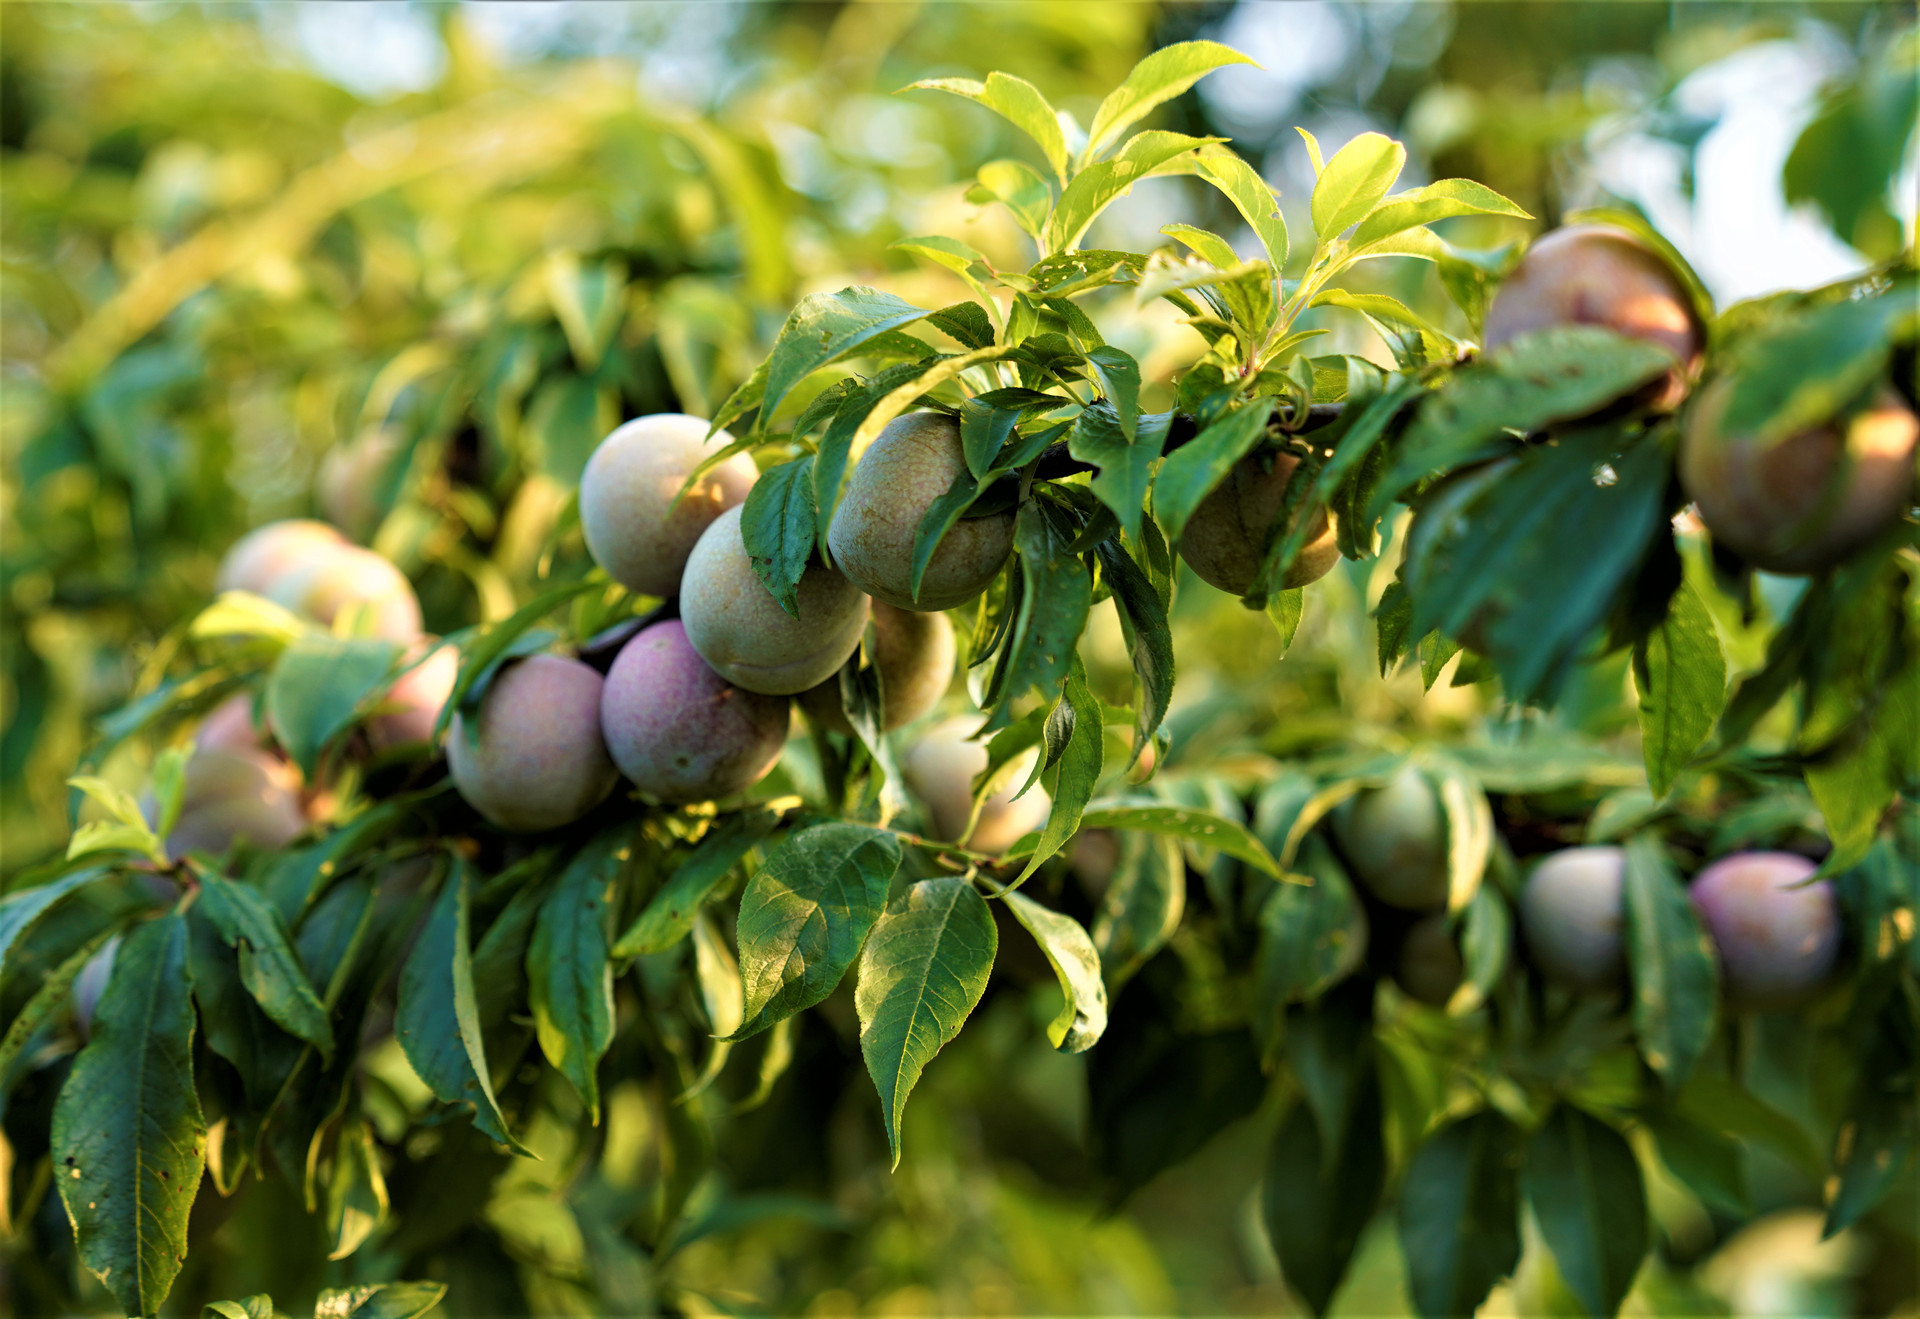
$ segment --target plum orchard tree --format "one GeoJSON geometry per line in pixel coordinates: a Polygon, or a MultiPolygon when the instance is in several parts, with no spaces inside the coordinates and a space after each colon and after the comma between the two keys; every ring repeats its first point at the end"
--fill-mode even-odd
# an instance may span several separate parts
{"type": "MultiPolygon", "coordinates": [[[[1031,134],[1041,162],[993,161],[968,195],[1004,205],[1038,250],[1026,270],[1002,270],[948,236],[897,244],[959,277],[975,296],[934,309],[864,286],[803,298],[759,367],[709,421],[646,416],[615,429],[581,471],[578,518],[595,561],[499,622],[430,641],[406,578],[324,526],[280,522],[233,547],[215,601],[182,629],[164,679],[109,724],[91,762],[129,736],[160,748],[145,803],[84,772],[72,783],[98,804],[62,863],[0,904],[0,953],[44,979],[10,1001],[0,1078],[68,1065],[27,1159],[42,1159],[88,1266],[132,1314],[156,1310],[185,1261],[192,1206],[256,1173],[302,1186],[335,1257],[390,1279],[423,1252],[389,1212],[388,1172],[493,1177],[558,1124],[598,1124],[609,1084],[640,1078],[658,1101],[656,1182],[610,1219],[621,1250],[663,1270],[702,1221],[691,1195],[714,1151],[709,1093],[739,1057],[766,1098],[791,1061],[796,1018],[816,1007],[855,1033],[896,1165],[913,1090],[1025,942],[1058,978],[1054,1047],[1088,1054],[1094,1153],[1116,1201],[1271,1096],[1282,1113],[1265,1172],[1264,1217],[1288,1283],[1316,1313],[1329,1306],[1365,1225],[1394,1201],[1412,1301],[1425,1316],[1471,1312],[1519,1261],[1523,1202],[1578,1304],[1612,1315],[1649,1253],[1649,1174],[1730,1216],[1746,1212],[1740,1142],[1764,1145],[1824,1189],[1830,1232],[1857,1222],[1904,1176],[1915,1124],[1920,605],[1913,519],[1915,279],[1909,264],[1715,313],[1680,259],[1633,215],[1591,212],[1519,254],[1459,250],[1430,226],[1460,215],[1527,217],[1504,197],[1460,178],[1395,192],[1404,149],[1371,132],[1314,161],[1311,241],[1297,254],[1270,187],[1220,140],[1133,127],[1236,52],[1198,41],[1150,55],[1079,133],[1017,77],[917,84],[979,103],[1031,134]],[[1504,735],[1316,756],[1246,774],[1161,773],[1178,664],[1169,617],[1179,560],[1293,637],[1313,583],[1340,561],[1385,557],[1377,664],[1494,688],[1514,714],[1504,735]],[[1082,249],[1090,224],[1138,180],[1170,174],[1211,184],[1246,224],[1251,254],[1185,223],[1154,253],[1082,249]],[[1801,1010],[1823,1038],[1825,1148],[1748,1088],[1735,1046],[1756,1011],[1801,1010]],[[1644,764],[1627,763],[1534,717],[1588,689],[1612,656],[1631,658],[1644,764]],[[1168,382],[1149,381],[1088,312],[1118,297],[1173,304],[1205,347],[1168,382]],[[1387,257],[1431,262],[1482,347],[1340,277],[1387,257]],[[1077,653],[1090,616],[1113,609],[1134,668],[1130,701],[1102,700],[1077,653]],[[1396,364],[1312,352],[1329,314],[1365,318],[1396,364]],[[415,1167],[406,1134],[424,1123],[473,1131],[415,1167]],[[1762,648],[1734,684],[1731,647],[1762,648]]],[[[432,1303],[433,1286],[394,1283],[380,1314],[432,1303]]]]}

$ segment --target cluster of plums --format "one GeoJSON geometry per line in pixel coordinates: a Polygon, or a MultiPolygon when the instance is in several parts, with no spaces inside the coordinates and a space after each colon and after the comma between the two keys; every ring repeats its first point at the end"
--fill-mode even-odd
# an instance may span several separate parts
{"type": "MultiPolygon", "coordinates": [[[[349,541],[327,523],[298,519],[275,522],[251,532],[232,547],[220,566],[216,584],[219,590],[242,590],[263,596],[325,627],[352,612],[358,630],[404,645],[404,668],[365,723],[367,740],[376,751],[426,741],[457,677],[458,657],[451,648],[432,649],[433,639],[422,634],[420,605],[407,578],[388,559],[349,541]]],[[[220,854],[241,839],[265,849],[283,848],[327,809],[324,795],[306,789],[300,771],[277,750],[252,693],[229,697],[203,720],[185,768],[182,808],[166,845],[175,858],[191,850],[220,854]]]]}
{"type": "MultiPolygon", "coordinates": [[[[1692,881],[1688,893],[1718,957],[1724,999],[1732,1010],[1780,1010],[1802,1005],[1825,988],[1839,959],[1842,921],[1831,884],[1807,882],[1819,867],[1795,853],[1757,851],[1733,854],[1709,864],[1692,881]]],[[[1445,907],[1448,895],[1447,832],[1438,794],[1425,773],[1410,764],[1383,785],[1361,792],[1337,810],[1332,821],[1335,840],[1359,884],[1385,907],[1413,914],[1392,960],[1394,978],[1414,999],[1444,1005],[1464,979],[1463,963],[1445,907]]],[[[1575,993],[1608,993],[1626,986],[1629,968],[1623,942],[1625,854],[1618,846],[1581,846],[1551,853],[1535,864],[1520,890],[1519,923],[1529,960],[1547,981],[1575,993]]]]}
{"type": "MultiPolygon", "coordinates": [[[[1809,574],[1834,565],[1889,529],[1912,503],[1920,419],[1895,390],[1883,383],[1867,397],[1850,401],[1821,425],[1772,443],[1725,426],[1726,409],[1736,387],[1736,377],[1722,374],[1708,381],[1682,417],[1680,483],[1717,543],[1763,571],[1809,574]]],[[[1602,224],[1576,224],[1556,230],[1535,243],[1498,289],[1488,309],[1484,345],[1491,353],[1524,334],[1562,325],[1591,324],[1665,347],[1675,360],[1675,367],[1631,402],[1656,412],[1674,411],[1686,400],[1704,358],[1707,334],[1680,275],[1649,245],[1626,229],[1602,224]]]]}

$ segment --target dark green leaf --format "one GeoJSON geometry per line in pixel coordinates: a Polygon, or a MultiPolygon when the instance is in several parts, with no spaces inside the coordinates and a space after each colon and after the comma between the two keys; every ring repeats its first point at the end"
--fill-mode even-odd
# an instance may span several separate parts
{"type": "Polygon", "coordinates": [[[1526,1196],[1565,1281],[1591,1316],[1614,1316],[1631,1285],[1648,1248],[1648,1218],[1644,1187],[1638,1161],[1623,1135],[1578,1108],[1561,1103],[1529,1140],[1526,1158],[1526,1196]]]}
{"type": "Polygon", "coordinates": [[[1402,1183],[1399,1211],[1399,1235],[1408,1270],[1409,1289],[1416,1311],[1426,1319],[1445,1319],[1474,1313],[1496,1283],[1512,1273],[1520,1257],[1519,1186],[1522,1134],[1510,1120],[1494,1110],[1485,1110],[1443,1125],[1415,1152],[1402,1183]]]}
{"type": "Polygon", "coordinates": [[[961,403],[959,426],[963,451],[968,471],[977,481],[995,466],[995,459],[1012,433],[1021,415],[1019,408],[1009,409],[994,407],[975,399],[967,399],[961,403]]]}
{"type": "Polygon", "coordinates": [[[1076,654],[1058,710],[1071,712],[1069,736],[1059,754],[1047,757],[1058,764],[1052,784],[1052,807],[1032,854],[1015,883],[1022,882],[1073,837],[1102,774],[1104,750],[1103,712],[1099,699],[1089,690],[1083,665],[1076,654]]]}
{"type": "Polygon", "coordinates": [[[931,312],[926,318],[928,323],[940,329],[970,349],[986,348],[994,344],[994,333],[991,320],[978,302],[965,301],[931,312]]]}
{"type": "Polygon", "coordinates": [[[198,903],[188,910],[188,966],[206,1044],[214,1053],[227,1060],[238,1074],[248,1102],[264,1110],[270,1105],[302,1056],[304,1045],[272,1023],[241,981],[236,953],[198,903]]]}
{"type": "Polygon", "coordinates": [[[200,901],[225,942],[238,950],[238,970],[242,982],[271,1020],[289,1033],[314,1045],[330,1064],[333,1040],[328,1011],[316,994],[276,912],[259,891],[211,873],[202,874],[200,901]]]}
{"type": "Polygon", "coordinates": [[[1325,1315],[1380,1199],[1386,1176],[1386,1153],[1383,1139],[1381,1090],[1372,1066],[1367,1066],[1359,1080],[1344,1138],[1335,1149],[1325,1139],[1309,1104],[1295,1104],[1276,1135],[1267,1158],[1262,1199],[1263,1219],[1288,1285],[1316,1315],[1325,1315]]]}
{"type": "Polygon", "coordinates": [[[347,638],[316,631],[304,634],[287,647],[273,667],[266,689],[266,712],[276,738],[306,775],[312,778],[322,749],[353,724],[366,705],[382,691],[400,649],[395,643],[377,638],[347,638]]]}
{"type": "Polygon", "coordinates": [[[764,839],[775,823],[775,817],[765,811],[749,810],[727,816],[715,824],[615,943],[611,955],[622,960],[666,951],[686,935],[700,906],[754,846],[764,839]]]}
{"type": "Polygon", "coordinates": [[[494,1140],[520,1153],[527,1153],[512,1136],[497,1106],[485,1055],[473,978],[469,926],[471,874],[467,861],[457,859],[401,973],[394,1029],[413,1071],[442,1102],[473,1105],[475,1126],[494,1140]]]}
{"type": "Polygon", "coordinates": [[[10,969],[9,956],[16,941],[43,915],[63,898],[86,885],[111,873],[108,866],[90,864],[44,884],[11,893],[0,901],[0,976],[10,969]]]}
{"type": "Polygon", "coordinates": [[[13,1070],[23,1052],[69,1001],[74,981],[116,931],[110,926],[85,941],[47,974],[33,994],[14,1016],[0,1040],[0,1097],[4,1097],[14,1079],[13,1070]]]}
{"type": "Polygon", "coordinates": [[[1645,834],[1626,843],[1624,893],[1625,933],[1633,990],[1633,1021],[1642,1054],[1671,1090],[1679,1089],[1711,1041],[1717,1005],[1717,971],[1711,944],[1686,893],[1658,841],[1645,834]]]}
{"type": "Polygon", "coordinates": [[[1724,432],[1764,443],[1779,440],[1827,422],[1885,371],[1895,319],[1912,315],[1913,297],[1910,288],[1905,294],[1849,300],[1812,308],[1738,343],[1733,350],[1732,392],[1720,421],[1724,432]]]}
{"type": "Polygon", "coordinates": [[[1089,349],[1087,353],[1088,366],[1100,385],[1102,395],[1117,417],[1120,430],[1130,444],[1135,442],[1139,412],[1140,369],[1133,357],[1117,347],[1101,345],[1089,349]]]}
{"type": "Polygon", "coordinates": [[[1659,1110],[1643,1114],[1641,1120],[1654,1139],[1660,1158],[1668,1170],[1711,1207],[1742,1218],[1752,1214],[1752,1203],[1747,1189],[1742,1150],[1736,1140],[1721,1131],[1672,1112],[1659,1110]]]}
{"type": "Polygon", "coordinates": [[[1177,546],[1188,520],[1211,491],[1223,481],[1236,463],[1258,443],[1271,415],[1270,403],[1259,398],[1218,419],[1166,458],[1153,487],[1153,513],[1168,542],[1177,546]]]}
{"type": "Polygon", "coordinates": [[[1120,544],[1110,539],[1097,546],[1104,581],[1110,589],[1133,666],[1135,683],[1133,749],[1129,765],[1137,761],[1166,717],[1175,681],[1175,656],[1164,602],[1145,573],[1120,544]]]}
{"type": "Polygon", "coordinates": [[[315,1319],[416,1319],[434,1309],[445,1296],[448,1286],[435,1282],[391,1282],[325,1289],[320,1292],[315,1304],[315,1319]]]}
{"type": "Polygon", "coordinates": [[[177,912],[138,926],[120,945],[110,979],[92,1018],[91,1037],[62,1084],[52,1117],[51,1149],[56,1185],[74,1227],[80,1262],[101,1278],[128,1315],[157,1313],[186,1257],[188,1217],[205,1167],[206,1128],[194,1082],[191,1045],[195,1019],[190,995],[186,919],[177,912]]]}
{"type": "Polygon", "coordinates": [[[595,448],[618,420],[615,396],[591,379],[564,373],[546,379],[528,405],[523,432],[530,441],[541,470],[563,486],[574,486],[595,448]]]}
{"type": "Polygon", "coordinates": [[[612,978],[609,948],[615,881],[632,854],[638,826],[629,824],[607,829],[588,842],[567,865],[541,907],[526,956],[529,995],[540,1046],[550,1063],[568,1078],[586,1105],[591,1119],[597,1126],[600,1112],[596,1067],[614,1037],[612,978]]]}
{"type": "Polygon", "coordinates": [[[1117,516],[1129,539],[1137,540],[1147,504],[1152,466],[1160,457],[1172,420],[1172,413],[1155,414],[1138,418],[1133,439],[1128,439],[1112,409],[1098,404],[1083,411],[1073,422],[1067,437],[1070,454],[1077,460],[1093,464],[1097,469],[1089,482],[1094,494],[1117,516]]]}
{"type": "Polygon", "coordinates": [[[932,1056],[956,1035],[985,990],[997,948],[997,928],[984,900],[965,877],[944,877],[916,882],[873,928],[861,958],[856,994],[862,1052],[882,1103],[884,1123],[897,1168],[901,1146],[900,1126],[908,1098],[932,1056]]]}
{"type": "Polygon", "coordinates": [[[1023,588],[1020,610],[1010,642],[1005,683],[986,726],[992,732],[1012,721],[1012,703],[1032,691],[1051,704],[1062,690],[1091,607],[1092,577],[1083,559],[1071,552],[1069,541],[1038,501],[1029,501],[1018,510],[1015,531],[1023,588]]]}
{"type": "Polygon", "coordinates": [[[771,851],[742,894],[736,934],[745,1000],[742,1025],[730,1038],[744,1039],[826,998],[836,988],[884,911],[890,882],[901,861],[900,843],[894,833],[848,822],[830,822],[798,830],[771,851]]]}
{"type": "Polygon", "coordinates": [[[788,318],[767,361],[767,378],[760,406],[763,420],[772,418],[791,389],[813,371],[852,353],[876,336],[922,319],[928,312],[879,289],[855,286],[832,293],[815,293],[803,298],[788,318]]]}
{"type": "Polygon", "coordinates": [[[788,615],[798,618],[796,588],[813,555],[816,537],[816,511],[813,478],[814,456],[810,454],[764,471],[749,490],[740,525],[744,546],[757,576],[788,615]]]}
{"type": "Polygon", "coordinates": [[[1260,908],[1258,949],[1255,964],[1255,995],[1263,1013],[1276,1018],[1286,1004],[1315,998],[1356,969],[1366,950],[1368,928],[1365,914],[1344,869],[1318,836],[1310,836],[1300,852],[1299,863],[1313,883],[1275,885],[1260,908]]]}
{"type": "Polygon", "coordinates": [[[1101,960],[1091,938],[1076,920],[1050,910],[1019,892],[1008,892],[1003,896],[1009,911],[1036,940],[1059,980],[1063,996],[1062,1010],[1048,1026],[1048,1040],[1061,1052],[1078,1053],[1090,1048],[1105,1031],[1108,1017],[1107,992],[1101,976],[1101,960]]]}
{"type": "Polygon", "coordinates": [[[1102,895],[1092,934],[1108,977],[1116,986],[1124,982],[1169,941],[1182,920],[1186,890],[1185,862],[1179,841],[1170,836],[1122,831],[1118,836],[1118,857],[1106,891],[1102,895]]]}
{"type": "Polygon", "coordinates": [[[1726,663],[1713,617],[1692,587],[1684,585],[1674,597],[1665,621],[1634,650],[1634,673],[1639,699],[1641,733],[1649,783],[1656,798],[1665,798],[1678,774],[1705,740],[1727,699],[1726,663]]]}

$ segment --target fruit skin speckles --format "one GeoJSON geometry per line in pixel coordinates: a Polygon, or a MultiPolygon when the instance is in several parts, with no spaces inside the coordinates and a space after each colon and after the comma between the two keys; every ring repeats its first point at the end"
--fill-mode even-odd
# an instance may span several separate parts
{"type": "Polygon", "coordinates": [[[739,453],[713,466],[675,503],[684,482],[701,461],[734,442],[724,429],[707,438],[707,421],[683,414],[661,413],[632,419],[611,432],[593,452],[580,478],[579,497],[581,528],[592,557],[616,581],[637,592],[662,598],[679,594],[684,570],[695,543],[720,514],[743,503],[759,472],[748,455],[739,453]]]}
{"type": "Polygon", "coordinates": [[[530,833],[555,828],[579,818],[608,795],[619,777],[600,733],[601,675],[584,662],[540,653],[503,667],[482,699],[476,727],[470,731],[464,713],[455,715],[447,737],[449,773],[462,796],[492,823],[504,829],[530,833]]]}

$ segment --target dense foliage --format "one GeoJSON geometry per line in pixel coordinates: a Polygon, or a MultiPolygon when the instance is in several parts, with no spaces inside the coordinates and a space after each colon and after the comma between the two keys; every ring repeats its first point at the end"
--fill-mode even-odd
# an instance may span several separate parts
{"type": "MultiPolygon", "coordinates": [[[[1636,1281],[1689,1307],[1688,1244],[1784,1199],[1818,1199],[1830,1234],[1888,1215],[1911,1168],[1920,993],[1920,561],[1913,518],[1916,286],[1911,248],[1845,283],[1716,309],[1679,255],[1634,211],[1593,207],[1527,247],[1523,206],[1468,178],[1399,188],[1406,147],[1380,132],[1315,142],[1306,232],[1224,137],[1140,126],[1238,52],[1200,40],[1152,52],[1079,125],[1021,76],[921,79],[903,100],[1012,124],[1028,146],[980,166],[966,197],[1011,219],[989,244],[942,232],[887,235],[922,274],[796,294],[783,196],[749,142],[705,118],[645,109],[608,81],[565,79],[535,126],[514,101],[408,122],[300,175],[243,227],[207,220],[63,336],[13,506],[37,558],[7,566],[14,600],[103,591],[122,639],[153,635],[129,697],[81,747],[30,706],[38,648],[14,659],[6,770],[77,823],[63,850],[12,871],[0,910],[0,1061],[18,1309],[60,1310],[83,1267],[131,1314],[258,1288],[347,1314],[500,1309],[786,1309],[843,1275],[776,1241],[762,1265],[713,1253],[733,1233],[843,1233],[893,1168],[956,1161],[954,1110],[999,1107],[992,1142],[1045,1147],[1080,1122],[1084,1153],[1026,1152],[1036,1171],[1118,1206],[1250,1113],[1269,1116],[1260,1218],[1292,1294],[1324,1313],[1389,1205],[1411,1304],[1424,1316],[1471,1312],[1529,1257],[1578,1312],[1613,1314],[1636,1281]],[[325,565],[362,552],[315,526],[282,567],[206,549],[248,523],[191,474],[215,407],[234,425],[347,434],[318,473],[320,512],[404,571],[398,585],[323,587],[325,565]],[[622,537],[657,537],[683,507],[662,493],[601,498],[624,417],[702,415],[671,488],[684,500],[740,470],[658,589],[619,566],[622,537]],[[1195,211],[1148,252],[1088,245],[1104,211],[1148,179],[1192,180],[1195,211]],[[892,638],[939,604],[964,686],[905,711],[892,638]],[[664,761],[679,739],[767,743],[747,770],[664,761]],[[275,303],[275,338],[191,285],[218,277],[275,303]],[[1449,305],[1412,306],[1371,277],[1377,266],[1430,268],[1449,305]],[[1084,1056],[1085,1115],[1062,1118],[1063,1075],[1044,1051],[1084,1056]],[[492,276],[438,299],[436,261],[492,276]],[[252,1257],[222,1273],[195,1262],[216,1238],[252,1257]],[[1289,684],[1270,700],[1238,692],[1277,664],[1289,684]],[[511,239],[515,225],[549,235],[537,261],[511,239]]],[[[1788,178],[1871,239],[1885,201],[1822,188],[1808,155],[1874,98],[1846,91],[1810,129],[1788,178]]],[[[1093,1250],[1113,1309],[1157,1304],[1112,1240],[1093,1250]]]]}

